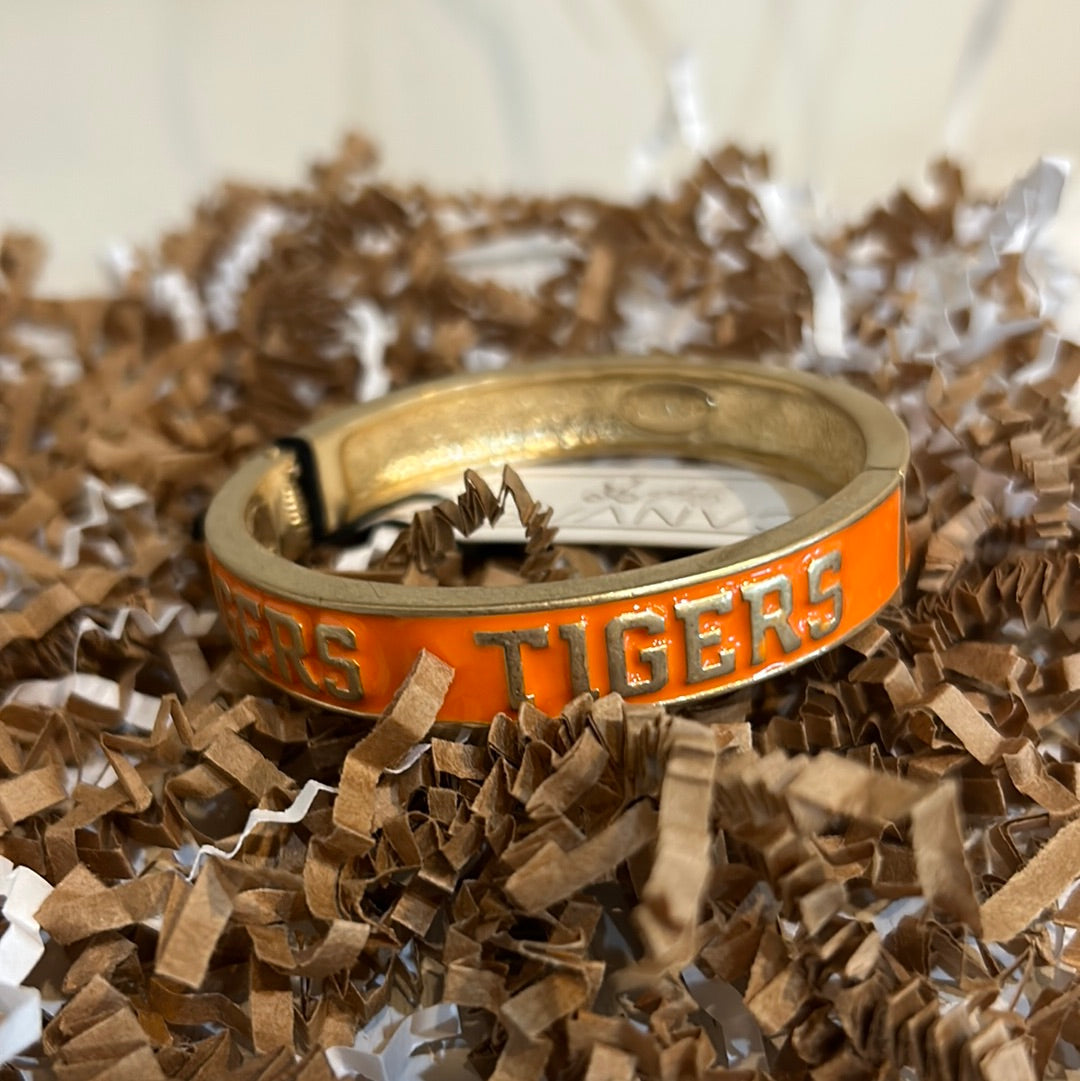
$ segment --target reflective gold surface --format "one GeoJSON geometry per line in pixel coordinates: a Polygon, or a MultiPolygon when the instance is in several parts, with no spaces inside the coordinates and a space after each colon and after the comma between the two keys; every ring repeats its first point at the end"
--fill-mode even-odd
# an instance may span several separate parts
{"type": "Polygon", "coordinates": [[[244,466],[214,499],[205,526],[218,595],[241,655],[258,671],[301,697],[361,713],[380,710],[421,647],[453,663],[461,675],[447,699],[447,720],[481,720],[528,697],[552,709],[582,690],[614,690],[635,701],[684,701],[764,677],[834,646],[873,616],[897,588],[905,560],[901,497],[907,458],[907,433],[886,406],[842,383],[756,365],[677,358],[612,358],[529,366],[435,383],[331,416],[244,466]],[[601,577],[504,587],[421,588],[339,577],[294,563],[303,546],[382,506],[472,468],[574,457],[650,454],[743,463],[812,485],[826,497],[813,510],[744,541],[656,565],[601,577]]]}

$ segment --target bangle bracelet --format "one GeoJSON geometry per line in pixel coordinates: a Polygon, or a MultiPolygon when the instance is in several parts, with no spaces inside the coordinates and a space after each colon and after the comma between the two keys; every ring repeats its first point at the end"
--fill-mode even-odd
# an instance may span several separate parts
{"type": "Polygon", "coordinates": [[[907,564],[902,492],[909,444],[903,425],[881,402],[839,381],[743,363],[662,357],[533,364],[428,384],[326,417],[245,464],[219,491],[207,512],[205,532],[214,589],[231,638],[246,663],[271,682],[308,702],[365,715],[383,711],[422,648],[436,654],[457,671],[438,719],[480,723],[527,700],[550,713],[580,693],[617,691],[632,702],[667,704],[695,700],[774,675],[831,649],[871,620],[896,592],[907,564]],[[295,563],[307,548],[377,509],[437,483],[460,479],[463,470],[564,458],[642,454],[744,463],[815,487],[826,498],[810,511],[737,544],[637,569],[597,577],[500,587],[417,587],[340,577],[295,563]]]}

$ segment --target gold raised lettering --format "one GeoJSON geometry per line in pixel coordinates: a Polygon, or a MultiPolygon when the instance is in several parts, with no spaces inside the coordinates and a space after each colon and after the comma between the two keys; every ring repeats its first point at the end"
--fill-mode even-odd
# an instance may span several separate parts
{"type": "Polygon", "coordinates": [[[841,580],[837,579],[823,589],[822,578],[826,570],[839,574],[841,567],[841,551],[837,549],[811,561],[808,567],[809,600],[812,605],[821,604],[828,600],[832,600],[832,610],[830,614],[822,618],[808,617],[807,621],[810,637],[816,641],[834,631],[841,622],[843,611],[843,597],[841,580]]]}
{"type": "Polygon", "coordinates": [[[356,650],[356,640],[354,631],[346,627],[330,624],[318,624],[315,628],[317,655],[324,666],[340,674],[341,681],[336,681],[328,675],[323,678],[323,686],[328,693],[344,701],[352,701],[362,698],[364,693],[358,664],[354,658],[339,655],[335,656],[330,651],[331,643],[341,646],[349,650],[356,650]]]}
{"type": "Polygon", "coordinates": [[[659,644],[639,650],[638,660],[649,669],[649,679],[630,683],[626,651],[626,633],[632,630],[641,629],[653,634],[662,633],[665,627],[663,616],[651,611],[625,613],[611,620],[605,629],[607,659],[610,685],[612,690],[624,696],[652,693],[659,691],[666,685],[668,678],[668,668],[666,644],[659,644]]]}
{"type": "Polygon", "coordinates": [[[592,686],[588,665],[584,623],[578,623],[559,625],[557,635],[567,643],[569,653],[571,685],[574,696],[586,693],[597,693],[592,686]]]}
{"type": "Polygon", "coordinates": [[[296,678],[309,690],[317,692],[321,689],[305,666],[303,660],[308,651],[304,643],[302,627],[295,618],[266,604],[264,610],[269,625],[271,642],[278,671],[282,679],[288,682],[296,678]]]}
{"type": "Polygon", "coordinates": [[[238,645],[243,641],[244,631],[237,606],[236,599],[230,586],[220,575],[215,574],[213,580],[223,618],[229,635],[232,641],[238,645]]]}
{"type": "Polygon", "coordinates": [[[764,640],[766,632],[771,629],[776,635],[784,652],[789,653],[799,648],[802,640],[789,623],[793,605],[791,580],[785,574],[778,574],[762,581],[741,585],[740,590],[750,609],[752,664],[761,664],[764,660],[764,640]],[[765,598],[775,594],[777,598],[777,606],[766,613],[764,607],[765,598]]]}
{"type": "Polygon", "coordinates": [[[717,660],[707,664],[703,660],[703,648],[718,645],[722,640],[722,631],[715,629],[702,634],[700,625],[701,617],[706,614],[726,614],[732,612],[733,596],[730,590],[722,589],[716,594],[698,599],[678,601],[675,605],[675,614],[683,624],[685,642],[687,683],[697,683],[731,673],[735,666],[735,653],[733,648],[718,650],[717,660]]]}
{"type": "Polygon", "coordinates": [[[517,631],[474,632],[474,642],[479,646],[497,646],[502,649],[509,696],[512,707],[517,709],[527,697],[524,685],[524,677],[521,652],[521,646],[527,645],[535,649],[548,647],[548,632],[546,626],[517,631]]]}
{"type": "Polygon", "coordinates": [[[242,631],[238,643],[256,665],[266,671],[270,671],[270,659],[266,652],[259,648],[263,643],[263,615],[261,605],[242,592],[234,595],[240,617],[238,621],[242,631]]]}

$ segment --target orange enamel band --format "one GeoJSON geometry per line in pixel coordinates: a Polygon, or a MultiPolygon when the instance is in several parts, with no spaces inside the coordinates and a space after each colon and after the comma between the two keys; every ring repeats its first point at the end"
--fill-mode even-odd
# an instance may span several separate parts
{"type": "Polygon", "coordinates": [[[205,524],[212,582],[230,636],[244,661],[264,678],[299,697],[331,708],[372,715],[385,708],[422,648],[434,653],[456,669],[440,720],[481,724],[529,699],[544,711],[556,712],[577,693],[618,691],[634,703],[671,703],[701,699],[775,674],[832,648],[872,619],[898,590],[906,563],[902,500],[908,441],[902,427],[883,404],[841,383],[753,365],[668,358],[614,359],[535,365],[425,386],[331,417],[245,465],[214,499],[205,524]],[[528,478],[527,462],[564,456],[639,454],[643,451],[711,460],[741,460],[818,485],[827,498],[812,511],[736,545],[619,574],[515,587],[419,588],[345,578],[304,567],[297,560],[307,545],[436,478],[510,461],[528,478]]]}

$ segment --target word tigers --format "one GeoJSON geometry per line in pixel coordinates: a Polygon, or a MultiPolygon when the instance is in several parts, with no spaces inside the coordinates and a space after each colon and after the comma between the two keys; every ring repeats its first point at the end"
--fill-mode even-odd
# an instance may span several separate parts
{"type": "Polygon", "coordinates": [[[417,647],[425,646],[456,667],[459,679],[503,679],[507,705],[517,707],[526,699],[551,701],[587,692],[616,691],[630,700],[663,700],[673,684],[695,692],[737,681],[765,666],[800,652],[815,653],[819,642],[839,631],[845,615],[845,599],[840,548],[803,560],[792,570],[704,584],[705,592],[685,590],[656,598],[625,602],[623,611],[612,612],[613,602],[566,612],[529,612],[526,626],[514,625],[514,614],[470,618],[439,616],[402,618],[320,609],[263,594],[216,565],[213,569],[214,587],[231,636],[249,665],[296,694],[328,705],[375,712],[384,706],[402,677],[400,657],[407,656],[417,625],[426,625],[417,647]]]}

